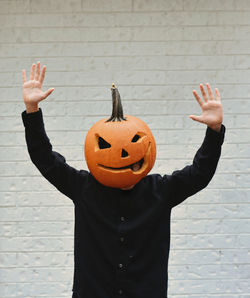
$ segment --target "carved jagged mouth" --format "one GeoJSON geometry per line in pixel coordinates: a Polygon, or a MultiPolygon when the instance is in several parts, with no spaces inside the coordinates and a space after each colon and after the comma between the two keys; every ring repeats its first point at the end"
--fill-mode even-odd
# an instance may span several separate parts
{"type": "Polygon", "coordinates": [[[134,173],[139,174],[143,171],[144,171],[146,166],[147,166],[147,159],[148,161],[151,146],[151,142],[149,142],[148,148],[146,153],[144,157],[138,161],[130,165],[123,167],[117,167],[119,168],[105,166],[101,164],[99,164],[97,165],[103,168],[106,169],[113,171],[119,171],[129,169],[131,169],[134,173]],[[145,160],[144,158],[145,156],[145,160]],[[145,161],[146,159],[146,163],[145,161]]]}
{"type": "Polygon", "coordinates": [[[98,164],[99,166],[104,168],[106,169],[115,170],[119,170],[130,169],[135,172],[140,170],[144,162],[144,158],[141,159],[141,160],[137,162],[127,166],[123,167],[113,168],[115,167],[110,167],[99,164],[98,164]]]}

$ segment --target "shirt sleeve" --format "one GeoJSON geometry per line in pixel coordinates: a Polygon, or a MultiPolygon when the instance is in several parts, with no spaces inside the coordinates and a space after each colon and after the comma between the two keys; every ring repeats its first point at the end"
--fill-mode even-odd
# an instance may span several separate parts
{"type": "Polygon", "coordinates": [[[207,128],[205,137],[201,146],[196,153],[192,164],[185,167],[181,170],[174,171],[171,175],[164,175],[162,180],[163,184],[163,189],[168,189],[168,194],[170,189],[171,194],[169,199],[170,207],[174,207],[182,202],[188,197],[193,195],[202,189],[206,187],[211,180],[216,170],[217,166],[221,153],[221,147],[224,141],[225,130],[225,126],[223,124],[220,132],[217,132],[208,127],[207,128]]]}
{"type": "Polygon", "coordinates": [[[40,107],[38,112],[30,113],[26,113],[26,110],[22,114],[22,118],[25,129],[25,137],[29,154],[32,161],[44,177],[51,183],[61,192],[73,200],[75,200],[79,194],[79,187],[86,183],[89,175],[88,171],[81,170],[77,170],[67,164],[65,158],[60,154],[52,150],[52,146],[48,137],[46,133],[43,118],[42,111],[40,107]]]}

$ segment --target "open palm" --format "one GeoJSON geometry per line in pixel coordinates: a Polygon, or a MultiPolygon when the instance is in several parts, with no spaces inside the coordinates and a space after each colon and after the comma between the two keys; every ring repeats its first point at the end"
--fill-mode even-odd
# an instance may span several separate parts
{"type": "Polygon", "coordinates": [[[46,70],[46,66],[43,66],[42,72],[40,74],[40,62],[37,62],[37,69],[35,73],[35,64],[33,64],[31,68],[30,79],[31,80],[27,81],[26,74],[25,70],[22,71],[23,83],[23,95],[24,101],[26,105],[33,105],[37,104],[44,99],[50,94],[53,92],[54,88],[49,89],[43,93],[42,89],[42,85],[44,80],[46,70]]]}
{"type": "Polygon", "coordinates": [[[211,128],[218,131],[220,130],[223,118],[223,113],[220,95],[218,90],[219,89],[215,88],[216,97],[214,97],[211,88],[209,84],[206,84],[208,92],[208,96],[206,93],[204,88],[202,84],[200,84],[200,88],[203,98],[203,100],[200,98],[196,91],[197,90],[193,90],[193,93],[202,110],[202,114],[199,116],[194,115],[190,115],[189,117],[194,120],[205,124],[211,128]]]}

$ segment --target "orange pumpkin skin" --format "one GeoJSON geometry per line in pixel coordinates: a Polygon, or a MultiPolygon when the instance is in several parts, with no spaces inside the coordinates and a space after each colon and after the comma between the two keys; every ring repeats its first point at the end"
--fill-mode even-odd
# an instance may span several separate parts
{"type": "Polygon", "coordinates": [[[89,169],[92,175],[102,184],[109,187],[118,188],[125,188],[133,185],[139,182],[144,177],[145,177],[152,168],[155,162],[156,156],[156,144],[153,136],[148,126],[140,119],[133,116],[126,115],[126,120],[110,122],[107,122],[107,119],[103,119],[94,124],[88,132],[85,141],[85,158],[89,169]],[[102,149],[100,149],[99,137],[105,140],[110,146],[102,149]],[[138,170],[132,170],[131,165],[140,161],[141,161],[141,168],[138,170]]]}

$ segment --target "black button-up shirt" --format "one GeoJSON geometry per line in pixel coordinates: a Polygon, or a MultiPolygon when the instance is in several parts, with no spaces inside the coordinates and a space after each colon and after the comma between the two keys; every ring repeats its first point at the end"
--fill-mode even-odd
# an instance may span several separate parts
{"type": "Polygon", "coordinates": [[[74,277],[73,289],[75,297],[88,298],[113,298],[117,297],[132,298],[167,298],[168,264],[170,237],[170,217],[172,208],[207,185],[214,174],[220,156],[224,135],[225,127],[218,133],[208,128],[202,145],[195,156],[192,164],[170,175],[149,175],[144,178],[130,190],[123,190],[106,187],[97,182],[89,172],[82,170],[78,171],[67,164],[65,158],[53,150],[45,131],[41,108],[39,111],[31,114],[22,113],[28,149],[31,159],[45,178],[49,181],[61,192],[73,200],[75,208],[74,277]]]}

